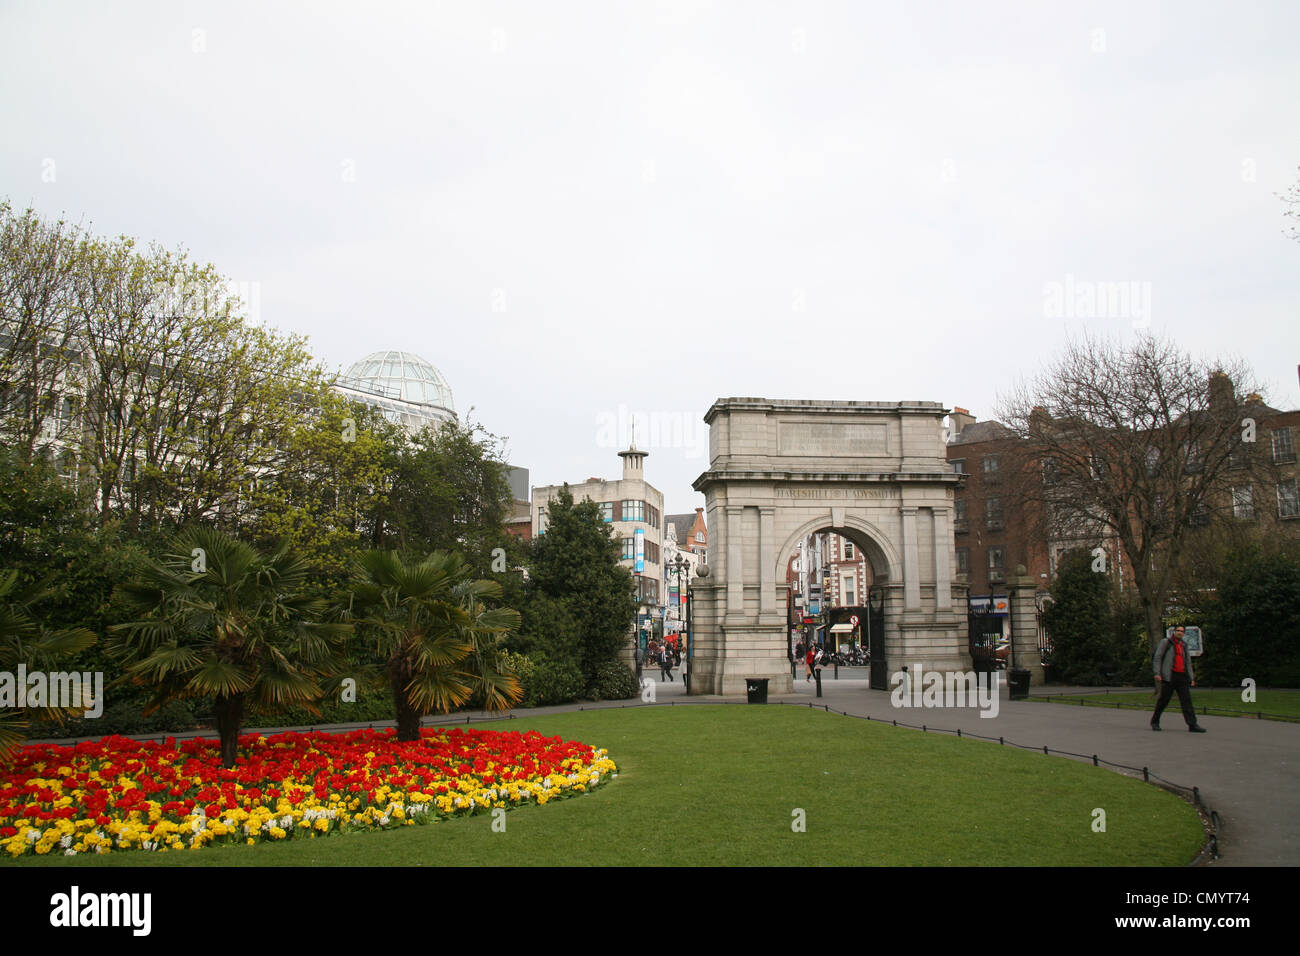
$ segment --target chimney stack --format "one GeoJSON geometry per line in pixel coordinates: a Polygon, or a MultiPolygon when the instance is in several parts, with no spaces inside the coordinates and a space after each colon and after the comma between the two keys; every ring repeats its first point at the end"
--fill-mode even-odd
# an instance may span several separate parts
{"type": "Polygon", "coordinates": [[[957,441],[960,437],[961,432],[969,425],[974,423],[976,419],[967,409],[960,407],[954,407],[949,415],[950,428],[949,435],[949,441],[957,441]]]}

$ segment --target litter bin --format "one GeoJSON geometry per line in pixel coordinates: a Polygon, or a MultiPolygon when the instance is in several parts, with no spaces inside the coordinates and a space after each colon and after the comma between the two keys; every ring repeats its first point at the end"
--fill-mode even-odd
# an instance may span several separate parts
{"type": "Polygon", "coordinates": [[[1015,668],[1008,671],[1008,683],[1010,700],[1022,700],[1028,697],[1031,673],[1028,669],[1020,668],[1015,668]]]}
{"type": "Polygon", "coordinates": [[[746,678],[747,701],[751,704],[767,704],[768,678],[746,678]]]}

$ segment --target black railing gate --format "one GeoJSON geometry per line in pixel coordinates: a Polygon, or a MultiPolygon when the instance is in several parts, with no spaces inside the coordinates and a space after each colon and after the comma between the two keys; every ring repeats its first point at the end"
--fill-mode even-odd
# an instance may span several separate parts
{"type": "Polygon", "coordinates": [[[885,591],[880,588],[870,588],[867,597],[867,643],[870,656],[870,688],[877,690],[890,690],[889,684],[885,648],[884,609],[885,603],[885,591]]]}

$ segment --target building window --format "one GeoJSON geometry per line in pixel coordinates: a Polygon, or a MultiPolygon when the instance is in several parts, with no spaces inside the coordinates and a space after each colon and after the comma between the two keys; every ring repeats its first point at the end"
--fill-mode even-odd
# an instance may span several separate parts
{"type": "Polygon", "coordinates": [[[999,581],[1003,580],[1004,576],[1004,548],[1000,547],[990,547],[987,552],[988,560],[988,576],[990,582],[999,581]]]}
{"type": "Polygon", "coordinates": [[[1246,520],[1255,518],[1253,503],[1252,487],[1248,486],[1236,487],[1231,488],[1234,518],[1246,520]]]}
{"type": "Polygon", "coordinates": [[[1099,453],[1091,456],[1089,460],[1090,469],[1090,473],[1092,480],[1101,480],[1106,474],[1106,463],[1105,456],[1099,453]]]}
{"type": "Polygon", "coordinates": [[[845,560],[852,560],[854,557],[854,547],[852,542],[848,540],[844,540],[844,550],[843,555],[845,560]]]}
{"type": "Polygon", "coordinates": [[[645,507],[645,502],[636,500],[624,500],[621,504],[621,520],[626,521],[632,521],[645,522],[646,518],[645,507]]]}
{"type": "Polygon", "coordinates": [[[1160,451],[1156,448],[1152,447],[1147,450],[1145,457],[1145,466],[1147,477],[1155,477],[1159,471],[1160,459],[1160,451]]]}
{"type": "Polygon", "coordinates": [[[635,539],[632,537],[626,537],[622,539],[622,547],[621,560],[635,560],[635,539]]]}
{"type": "Polygon", "coordinates": [[[705,543],[705,534],[702,530],[696,533],[695,538],[696,542],[701,543],[701,544],[705,543]]]}
{"type": "Polygon", "coordinates": [[[1191,442],[1187,449],[1187,473],[1192,474],[1203,471],[1204,461],[1199,442],[1191,442]]]}
{"type": "Polygon", "coordinates": [[[968,533],[967,506],[967,502],[965,498],[954,499],[954,532],[960,534],[968,533]]]}
{"type": "Polygon", "coordinates": [[[958,574],[969,574],[969,548],[958,548],[956,551],[956,566],[958,574]]]}
{"type": "Polygon", "coordinates": [[[1238,436],[1230,452],[1229,459],[1229,468],[1243,468],[1249,466],[1250,454],[1250,449],[1248,443],[1241,441],[1238,436]]]}
{"type": "Polygon", "coordinates": [[[855,603],[855,581],[852,575],[847,575],[842,578],[842,597],[841,606],[853,606],[855,603]]]}
{"type": "Polygon", "coordinates": [[[1300,494],[1298,490],[1296,477],[1280,483],[1277,490],[1278,502],[1278,510],[1279,518],[1294,518],[1300,515],[1300,494]]]}
{"type": "Polygon", "coordinates": [[[545,506],[539,506],[538,511],[538,534],[544,534],[547,527],[547,514],[545,506]]]}
{"type": "Polygon", "coordinates": [[[1001,499],[996,497],[986,499],[985,505],[986,515],[986,526],[988,530],[1000,530],[1004,527],[1001,499]]]}
{"type": "Polygon", "coordinates": [[[1273,459],[1275,463],[1287,463],[1296,461],[1296,455],[1294,449],[1290,427],[1276,428],[1272,433],[1273,459]]]}
{"type": "Polygon", "coordinates": [[[646,505],[647,524],[652,528],[658,528],[660,515],[657,509],[647,504],[646,505]]]}
{"type": "Polygon", "coordinates": [[[957,474],[965,474],[965,459],[953,459],[951,462],[953,472],[957,474]]]}
{"type": "Polygon", "coordinates": [[[1042,479],[1044,485],[1054,485],[1058,483],[1059,479],[1059,460],[1053,457],[1049,457],[1042,462],[1042,479]]]}
{"type": "Polygon", "coordinates": [[[599,504],[599,510],[602,521],[611,523],[614,519],[613,514],[614,506],[613,502],[605,502],[599,504]]]}
{"type": "Polygon", "coordinates": [[[649,563],[660,564],[659,558],[660,552],[659,546],[655,543],[650,541],[646,541],[645,546],[645,560],[649,563]]]}
{"type": "Polygon", "coordinates": [[[1209,525],[1209,513],[1207,505],[1203,501],[1196,504],[1192,509],[1189,515],[1189,524],[1198,527],[1203,527],[1209,525]]]}
{"type": "Polygon", "coordinates": [[[985,456],[983,460],[983,465],[984,479],[986,483],[992,483],[998,479],[999,469],[999,456],[985,456]]]}

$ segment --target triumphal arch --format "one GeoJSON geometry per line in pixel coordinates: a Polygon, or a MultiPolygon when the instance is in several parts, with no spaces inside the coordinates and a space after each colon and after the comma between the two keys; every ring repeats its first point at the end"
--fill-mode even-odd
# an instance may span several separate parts
{"type": "MultiPolygon", "coordinates": [[[[704,418],[710,429],[710,467],[692,485],[706,496],[710,575],[693,583],[691,694],[743,694],[746,678],[765,677],[773,694],[792,690],[788,650],[786,565],[800,542],[811,533],[828,530],[855,542],[871,564],[874,600],[883,604],[883,638],[878,644],[892,668],[917,665],[926,670],[967,670],[965,587],[954,586],[953,490],[959,479],[946,460],[942,421],[948,410],[933,401],[855,402],[729,398],[716,400],[704,418]]],[[[882,664],[873,651],[873,672],[882,664]]]]}

